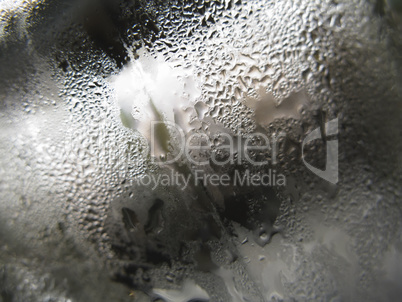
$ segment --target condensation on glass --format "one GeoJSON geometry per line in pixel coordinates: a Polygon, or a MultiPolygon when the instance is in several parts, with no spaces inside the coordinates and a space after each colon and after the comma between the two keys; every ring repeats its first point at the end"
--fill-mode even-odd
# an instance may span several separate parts
{"type": "Polygon", "coordinates": [[[166,1],[58,0],[18,1],[2,0],[0,8],[0,301],[330,301],[396,301],[402,295],[401,154],[401,49],[402,9],[400,1],[382,0],[269,1],[223,0],[166,1]],[[336,175],[323,175],[332,146],[336,146],[336,175]],[[252,175],[264,175],[263,184],[246,184],[252,175]]]}

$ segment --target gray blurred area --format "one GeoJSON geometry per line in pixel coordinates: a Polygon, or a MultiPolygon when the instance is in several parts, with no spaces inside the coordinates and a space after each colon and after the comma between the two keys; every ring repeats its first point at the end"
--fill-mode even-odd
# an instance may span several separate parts
{"type": "MultiPolygon", "coordinates": [[[[402,2],[398,0],[303,0],[291,1],[223,0],[165,1],[59,0],[15,1],[1,0],[0,10],[0,302],[21,301],[164,301],[168,302],[223,301],[246,302],[271,301],[402,301],[402,118],[402,2]],[[285,185],[258,186],[222,185],[193,181],[201,171],[190,159],[183,158],[171,164],[157,165],[148,150],[152,140],[148,125],[156,119],[161,123],[157,133],[157,159],[169,161],[180,147],[180,137],[166,126],[170,122],[180,126],[186,138],[196,134],[206,138],[209,152],[194,150],[191,156],[199,160],[212,154],[223,161],[229,156],[221,147],[226,136],[235,138],[234,162],[218,165],[209,160],[202,168],[203,175],[228,175],[236,177],[237,173],[272,173],[286,177],[285,185]],[[251,153],[252,160],[269,160],[267,165],[257,166],[241,158],[248,137],[255,133],[278,139],[277,152],[251,153]],[[336,181],[325,180],[310,169],[309,165],[325,171],[330,140],[337,141],[336,181]],[[177,182],[144,185],[144,180],[161,180],[166,175],[177,182]],[[306,144],[306,139],[314,130],[319,138],[306,144]],[[336,120],[338,127],[331,130],[327,123],[336,120]],[[182,182],[187,178],[191,180],[187,186],[182,182]]],[[[255,147],[261,143],[257,139],[249,142],[255,147]]]]}

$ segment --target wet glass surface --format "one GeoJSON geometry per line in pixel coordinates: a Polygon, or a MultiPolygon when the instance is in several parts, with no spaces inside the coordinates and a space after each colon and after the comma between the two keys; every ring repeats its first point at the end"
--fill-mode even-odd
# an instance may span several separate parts
{"type": "Polygon", "coordinates": [[[402,4],[397,0],[255,1],[233,0],[217,1],[114,1],[110,0],[60,1],[0,1],[0,6],[0,302],[21,301],[398,301],[402,295],[401,144],[401,90],[402,4]]]}

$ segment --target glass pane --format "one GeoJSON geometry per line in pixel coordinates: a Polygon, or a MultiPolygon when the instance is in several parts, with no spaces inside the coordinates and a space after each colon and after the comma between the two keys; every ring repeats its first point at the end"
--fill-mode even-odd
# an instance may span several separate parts
{"type": "Polygon", "coordinates": [[[166,1],[61,0],[1,1],[0,11],[0,302],[17,301],[364,301],[398,301],[402,295],[401,154],[401,88],[402,4],[396,0],[360,0],[290,1],[224,0],[166,1]]]}

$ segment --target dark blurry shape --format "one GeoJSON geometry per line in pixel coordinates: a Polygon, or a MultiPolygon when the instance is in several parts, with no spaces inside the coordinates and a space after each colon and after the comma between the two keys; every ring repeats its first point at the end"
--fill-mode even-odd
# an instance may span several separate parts
{"type": "Polygon", "coordinates": [[[88,3],[84,3],[84,9],[82,13],[82,21],[85,29],[98,46],[102,48],[108,55],[114,59],[120,68],[128,60],[126,48],[124,46],[121,34],[126,29],[119,19],[120,19],[121,13],[118,2],[109,0],[102,0],[100,1],[92,1],[88,3]]]}
{"type": "Polygon", "coordinates": [[[125,226],[128,230],[135,229],[137,224],[139,223],[139,222],[135,213],[135,212],[128,208],[122,208],[123,222],[125,226]]]}

